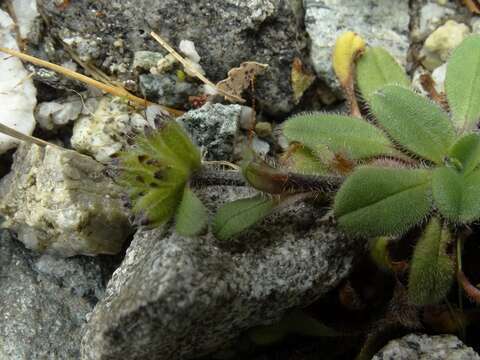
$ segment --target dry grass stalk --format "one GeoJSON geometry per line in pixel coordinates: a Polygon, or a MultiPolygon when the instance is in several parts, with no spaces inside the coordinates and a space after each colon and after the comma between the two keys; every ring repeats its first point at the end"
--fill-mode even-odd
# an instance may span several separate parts
{"type": "Polygon", "coordinates": [[[243,98],[227,92],[220,88],[214,84],[191,65],[189,60],[186,60],[164,40],[160,36],[154,32],[151,32],[150,35],[166,50],[179,62],[186,68],[194,74],[199,79],[206,84],[217,90],[218,93],[222,95],[226,98],[232,101],[237,102],[244,103],[245,101],[243,98]]]}

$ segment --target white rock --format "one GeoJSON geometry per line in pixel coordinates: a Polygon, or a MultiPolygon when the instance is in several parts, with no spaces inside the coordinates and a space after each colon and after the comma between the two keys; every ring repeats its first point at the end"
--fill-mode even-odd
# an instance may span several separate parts
{"type": "Polygon", "coordinates": [[[447,67],[446,63],[436,68],[432,73],[432,79],[434,80],[435,84],[435,88],[439,93],[444,92],[445,92],[445,83],[447,67]]]}
{"type": "Polygon", "coordinates": [[[181,40],[179,46],[180,51],[190,60],[198,64],[201,58],[198,53],[193,42],[189,40],[181,40]]]}
{"type": "Polygon", "coordinates": [[[76,120],[79,116],[81,114],[83,105],[80,99],[74,99],[62,103],[53,101],[40,103],[37,107],[35,113],[36,119],[41,127],[47,130],[51,130],[64,125],[71,121],[76,120]]]}
{"type": "MultiPolygon", "coordinates": [[[[107,163],[111,161],[113,155],[119,152],[126,145],[128,136],[136,132],[142,132],[145,126],[150,126],[149,122],[141,115],[130,108],[122,99],[118,98],[113,99],[109,96],[104,96],[95,111],[88,115],[80,117],[75,123],[73,129],[73,135],[71,139],[72,147],[80,152],[90,154],[98,161],[103,163],[107,163]]],[[[156,112],[153,108],[149,112],[153,117],[156,112]]],[[[152,120],[150,117],[150,124],[152,120]]]]}
{"type": "Polygon", "coordinates": [[[40,15],[37,8],[37,4],[36,0],[13,0],[12,3],[13,10],[17,19],[17,24],[19,29],[20,37],[25,40],[32,28],[34,22],[36,18],[40,15]]]}
{"type": "Polygon", "coordinates": [[[423,59],[422,64],[427,69],[432,70],[446,62],[452,50],[459,45],[470,32],[470,30],[468,26],[462,23],[458,23],[452,20],[450,20],[438,28],[426,39],[420,55],[423,59]]]}
{"type": "MultiPolygon", "coordinates": [[[[191,65],[194,69],[202,74],[205,74],[205,72],[199,63],[199,62],[201,58],[196,50],[195,46],[193,42],[189,40],[181,40],[179,47],[180,51],[184,54],[191,63],[191,65]]],[[[187,68],[185,68],[185,72],[189,75],[191,76],[195,76],[195,73],[191,71],[187,68]]]]}
{"type": "MultiPolygon", "coordinates": [[[[26,134],[31,135],[35,127],[35,121],[33,113],[36,103],[36,90],[28,73],[19,59],[0,52],[0,122],[16,130],[26,134]]],[[[18,50],[18,46],[15,39],[14,22],[5,11],[0,10],[0,46],[7,48],[18,50]]],[[[18,144],[18,140],[12,138],[4,134],[0,134],[0,154],[14,147],[18,144]]]]}

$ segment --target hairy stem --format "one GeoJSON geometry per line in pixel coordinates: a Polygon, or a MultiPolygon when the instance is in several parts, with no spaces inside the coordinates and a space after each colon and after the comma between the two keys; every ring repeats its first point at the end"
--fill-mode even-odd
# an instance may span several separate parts
{"type": "MultiPolygon", "coordinates": [[[[335,192],[343,182],[344,178],[339,176],[328,176],[306,175],[286,172],[285,191],[289,193],[310,192],[317,192],[328,193],[335,192]]],[[[239,171],[215,169],[204,165],[202,168],[193,175],[190,181],[193,187],[200,187],[224,185],[225,186],[248,186],[247,182],[239,171]]]]}

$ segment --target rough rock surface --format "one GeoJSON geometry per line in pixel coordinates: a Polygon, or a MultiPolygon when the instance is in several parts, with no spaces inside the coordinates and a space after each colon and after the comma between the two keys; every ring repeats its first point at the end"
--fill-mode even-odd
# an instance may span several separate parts
{"type": "Polygon", "coordinates": [[[66,360],[79,359],[79,347],[81,336],[81,326],[85,323],[86,314],[90,312],[97,301],[103,296],[105,280],[98,259],[83,257],[64,259],[53,258],[47,255],[40,256],[25,248],[22,244],[11,237],[8,231],[2,230],[0,238],[0,359],[11,360],[42,360],[47,359],[66,360]]]}
{"type": "MultiPolygon", "coordinates": [[[[36,96],[37,93],[32,80],[19,59],[0,52],[0,95],[0,121],[4,124],[24,134],[31,135],[35,127],[35,121],[33,113],[37,101],[36,96]]],[[[16,40],[16,29],[14,21],[7,13],[0,9],[0,47],[11,48],[9,49],[19,50],[16,40]]],[[[17,146],[19,141],[0,132],[0,155],[8,150],[17,146]]]]}
{"type": "MultiPolygon", "coordinates": [[[[194,239],[184,238],[164,230],[138,231],[121,266],[114,274],[108,286],[106,297],[97,305],[88,323],[82,343],[82,360],[128,359],[191,359],[214,350],[252,326],[276,321],[290,308],[309,304],[334,287],[350,270],[356,244],[340,235],[330,226],[320,221],[319,209],[310,204],[301,203],[279,212],[234,241],[220,243],[208,234],[194,239]]],[[[225,201],[245,196],[253,191],[245,188],[223,187],[208,187],[201,195],[209,209],[225,201]]]]}
{"type": "Polygon", "coordinates": [[[109,163],[114,155],[124,148],[128,141],[134,134],[143,132],[146,127],[153,126],[153,119],[148,115],[148,111],[140,111],[133,109],[128,104],[120,98],[113,98],[110,96],[104,96],[93,108],[94,110],[88,114],[80,117],[74,124],[71,140],[72,147],[79,152],[91,155],[98,161],[104,163],[109,163]]]}
{"type": "Polygon", "coordinates": [[[189,82],[180,80],[176,75],[170,74],[161,74],[157,75],[151,74],[143,74],[139,76],[139,85],[141,92],[144,97],[163,105],[178,108],[183,108],[188,102],[189,96],[196,95],[200,93],[197,86],[189,82]]]}
{"type": "Polygon", "coordinates": [[[448,359],[455,360],[480,360],[480,357],[472,348],[468,347],[455,336],[451,335],[441,335],[435,336],[411,334],[402,338],[390,341],[387,345],[374,356],[372,360],[414,360],[418,359],[427,360],[444,360],[448,359]]]}
{"type": "Polygon", "coordinates": [[[250,108],[238,105],[232,105],[212,104],[208,103],[199,109],[189,111],[177,120],[183,125],[191,137],[200,148],[205,160],[231,160],[233,153],[235,142],[235,138],[239,124],[243,116],[243,113],[251,114],[250,108]]]}
{"type": "Polygon", "coordinates": [[[16,231],[20,240],[29,248],[48,253],[53,253],[63,256],[71,256],[80,254],[93,255],[103,253],[114,254],[120,251],[124,241],[131,232],[127,216],[123,208],[118,187],[103,174],[104,166],[92,159],[76,152],[48,146],[44,148],[34,145],[22,144],[15,154],[12,171],[0,181],[0,213],[7,218],[7,226],[16,231]]]}
{"type": "MultiPolygon", "coordinates": [[[[161,1],[141,0],[102,0],[93,2],[86,0],[68,2],[66,7],[59,7],[56,0],[39,1],[39,10],[43,12],[50,23],[49,32],[70,45],[84,61],[93,61],[97,66],[106,71],[117,73],[124,78],[132,77],[133,54],[137,51],[160,51],[161,47],[148,35],[152,31],[157,32],[177,48],[181,40],[192,40],[201,58],[200,64],[212,81],[224,80],[229,69],[237,66],[244,61],[250,60],[269,64],[268,72],[257,80],[256,94],[262,104],[269,112],[278,113],[287,112],[293,108],[294,102],[290,81],[291,63],[296,56],[305,57],[306,45],[301,24],[302,14],[300,0],[260,0],[240,1],[236,0],[208,1],[165,0],[161,1]]],[[[51,51],[47,54],[54,57],[59,55],[51,51]]]]}
{"type": "Polygon", "coordinates": [[[424,46],[420,54],[423,58],[422,63],[425,68],[432,70],[440,66],[447,61],[449,56],[453,50],[455,48],[470,34],[470,30],[468,26],[462,23],[458,23],[452,20],[448,20],[445,24],[441,26],[431,33],[425,41],[424,46]]]}
{"type": "Polygon", "coordinates": [[[460,6],[455,2],[449,2],[441,3],[435,0],[418,0],[413,4],[414,8],[411,36],[413,41],[423,41],[437,28],[442,25],[448,20],[464,21],[467,10],[460,6]]]}
{"type": "Polygon", "coordinates": [[[307,31],[311,39],[311,60],[319,77],[326,81],[329,86],[338,91],[339,86],[331,67],[331,56],[333,47],[338,36],[346,31],[354,31],[358,33],[372,46],[381,46],[388,50],[400,62],[405,66],[409,42],[409,1],[375,0],[354,0],[348,1],[348,6],[344,0],[303,0],[305,11],[305,23],[307,31]]]}

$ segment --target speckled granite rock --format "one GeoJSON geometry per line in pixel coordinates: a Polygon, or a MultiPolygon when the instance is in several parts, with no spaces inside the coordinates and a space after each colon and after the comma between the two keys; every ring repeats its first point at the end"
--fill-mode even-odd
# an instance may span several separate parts
{"type": "Polygon", "coordinates": [[[0,238],[0,360],[43,360],[47,359],[64,360],[80,359],[79,348],[81,336],[81,327],[85,322],[86,314],[90,312],[97,301],[103,296],[105,279],[98,259],[83,257],[64,259],[53,258],[47,255],[40,256],[27,249],[19,242],[12,238],[7,231],[2,230],[0,238]]]}
{"type": "Polygon", "coordinates": [[[131,232],[127,216],[122,204],[119,188],[103,174],[104,166],[89,157],[76,152],[48,146],[44,148],[34,145],[22,144],[14,155],[14,162],[11,172],[0,181],[0,214],[6,217],[6,226],[16,231],[19,239],[28,247],[41,252],[52,253],[63,256],[71,256],[80,254],[93,255],[104,253],[113,254],[119,252],[124,241],[131,232]]]}
{"type": "Polygon", "coordinates": [[[387,345],[374,356],[372,360],[416,360],[420,359],[425,360],[479,360],[480,357],[472,348],[468,347],[455,336],[451,335],[441,335],[435,336],[411,334],[399,339],[390,341],[387,345]]]}
{"type": "Polygon", "coordinates": [[[139,76],[139,87],[143,96],[162,105],[178,108],[183,108],[188,103],[189,96],[193,96],[201,93],[197,85],[192,84],[192,83],[180,80],[176,75],[170,74],[162,74],[158,75],[150,74],[143,74],[139,76]]]}
{"type": "MultiPolygon", "coordinates": [[[[153,1],[149,0],[101,0],[93,2],[89,0],[71,1],[64,7],[59,7],[57,0],[46,0],[39,2],[39,8],[49,21],[50,25],[49,32],[69,44],[79,55],[82,60],[94,62],[98,67],[110,73],[116,73],[122,78],[134,78],[131,68],[134,52],[139,51],[164,51],[149,35],[153,29],[177,48],[181,40],[192,40],[201,58],[200,64],[213,82],[225,79],[228,70],[247,60],[251,60],[269,64],[268,72],[257,79],[255,94],[266,110],[273,113],[283,113],[291,110],[295,104],[290,83],[290,75],[292,60],[297,56],[306,57],[306,43],[302,28],[301,0],[252,0],[248,1],[228,0],[202,0],[198,1],[176,0],[153,1]]],[[[50,50],[39,52],[58,60],[59,53],[50,50]]]]}
{"type": "MultiPolygon", "coordinates": [[[[339,235],[333,228],[319,220],[321,211],[309,204],[298,204],[282,211],[233,241],[220,243],[209,234],[193,239],[180,237],[166,230],[138,231],[128,251],[126,258],[109,283],[106,296],[97,306],[88,322],[82,344],[82,360],[131,359],[191,359],[210,352],[227,342],[234,339],[243,331],[253,326],[276,321],[290,308],[309,304],[331,289],[349,273],[357,244],[339,235]]],[[[229,187],[209,187],[201,195],[208,207],[252,193],[250,189],[229,187]]]]}
{"type": "Polygon", "coordinates": [[[311,60],[319,77],[326,81],[329,86],[338,91],[339,87],[331,66],[331,56],[333,47],[338,36],[346,31],[354,31],[358,33],[366,40],[369,45],[384,47],[396,57],[402,64],[406,64],[406,58],[409,45],[409,1],[375,0],[352,0],[347,3],[343,0],[303,0],[305,11],[305,23],[307,31],[311,39],[311,60]]]}
{"type": "Polygon", "coordinates": [[[250,108],[238,105],[231,105],[213,104],[207,103],[201,108],[196,110],[192,110],[186,113],[176,121],[181,123],[201,150],[205,160],[231,160],[235,143],[235,138],[240,121],[244,113],[251,114],[250,108]]]}

